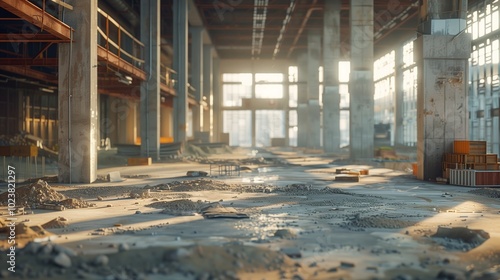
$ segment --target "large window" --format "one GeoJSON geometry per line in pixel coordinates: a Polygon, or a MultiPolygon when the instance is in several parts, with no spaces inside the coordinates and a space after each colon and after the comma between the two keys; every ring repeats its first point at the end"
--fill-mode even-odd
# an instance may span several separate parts
{"type": "Polygon", "coordinates": [[[252,98],[252,85],[253,83],[252,74],[248,73],[225,73],[222,75],[223,107],[238,107],[242,106],[242,98],[252,98]]]}
{"type": "Polygon", "coordinates": [[[255,98],[263,98],[278,99],[283,98],[283,74],[279,73],[256,73],[255,76],[256,85],[255,86],[255,98]]]}
{"type": "Polygon", "coordinates": [[[251,111],[247,110],[237,110],[231,111],[226,109],[223,113],[223,121],[224,133],[229,133],[230,139],[230,146],[237,146],[248,147],[252,146],[252,130],[251,111]]]}

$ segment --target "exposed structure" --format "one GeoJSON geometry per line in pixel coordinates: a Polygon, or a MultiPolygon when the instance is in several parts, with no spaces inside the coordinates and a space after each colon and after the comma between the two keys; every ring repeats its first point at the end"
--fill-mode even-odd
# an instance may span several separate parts
{"type": "Polygon", "coordinates": [[[0,279],[444,279],[500,279],[500,229],[498,223],[500,188],[500,0],[0,0],[0,175],[0,221],[0,256],[0,279]]]}

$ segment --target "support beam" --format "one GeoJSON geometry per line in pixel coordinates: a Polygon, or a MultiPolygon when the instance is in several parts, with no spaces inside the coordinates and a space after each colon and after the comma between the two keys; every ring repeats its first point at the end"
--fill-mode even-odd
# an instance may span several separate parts
{"type": "Polygon", "coordinates": [[[417,157],[418,171],[417,178],[423,180],[432,180],[442,176],[441,160],[444,153],[453,151],[453,142],[457,139],[467,139],[469,122],[467,101],[469,84],[468,61],[470,56],[471,40],[471,34],[465,33],[467,5],[466,1],[461,1],[461,5],[456,6],[450,1],[424,0],[422,8],[426,19],[420,26],[422,35],[417,40],[415,45],[418,71],[417,116],[417,157]]]}
{"type": "Polygon", "coordinates": [[[183,147],[187,140],[188,100],[188,5],[187,1],[181,0],[173,0],[173,10],[174,18],[173,22],[174,36],[173,40],[174,44],[174,70],[177,72],[175,88],[176,86],[177,96],[174,102],[174,133],[175,141],[180,142],[183,147]]]}
{"type": "Polygon", "coordinates": [[[140,115],[141,155],[145,157],[150,157],[156,160],[160,160],[160,66],[160,0],[152,0],[148,1],[141,1],[141,40],[145,46],[145,69],[148,74],[147,78],[141,85],[140,115]]]}
{"type": "Polygon", "coordinates": [[[201,104],[203,96],[203,33],[204,31],[202,27],[190,27],[191,39],[191,61],[190,65],[191,75],[191,86],[195,88],[195,99],[197,103],[193,108],[193,134],[197,136],[197,133],[201,131],[202,121],[202,112],[203,108],[201,104]]]}
{"type": "MultiPolygon", "coordinates": [[[[2,0],[0,3],[0,7],[23,19],[39,28],[48,32],[55,36],[59,39],[68,42],[70,39],[70,34],[71,30],[70,26],[60,21],[56,18],[42,10],[34,4],[27,0],[2,0]]],[[[75,11],[67,11],[69,14],[75,11]]]]}
{"type": "Polygon", "coordinates": [[[349,92],[350,92],[350,158],[353,159],[373,158],[374,154],[374,99],[373,66],[373,0],[352,0],[350,3],[351,7],[350,12],[351,40],[351,66],[349,92]]]}
{"type": "Polygon", "coordinates": [[[319,32],[315,31],[308,31],[308,69],[307,83],[308,91],[308,122],[307,147],[315,149],[321,148],[321,108],[319,102],[319,70],[321,55],[321,36],[319,32]]]}
{"type": "Polygon", "coordinates": [[[212,134],[211,123],[211,113],[210,113],[213,109],[213,54],[212,56],[213,49],[212,45],[205,44],[203,47],[203,100],[208,104],[208,108],[202,111],[202,131],[212,134]]]}
{"type": "Polygon", "coordinates": [[[211,127],[211,131],[213,131],[213,137],[215,141],[221,141],[221,135],[223,132],[223,124],[222,95],[221,86],[220,63],[220,58],[213,58],[213,100],[211,114],[211,118],[212,122],[211,127]]]}
{"type": "Polygon", "coordinates": [[[404,67],[403,54],[403,46],[399,46],[399,47],[395,49],[395,96],[394,107],[395,111],[394,116],[394,129],[391,129],[391,142],[394,142],[394,145],[404,145],[404,114],[403,110],[404,104],[404,78],[403,71],[404,67]]]}
{"type": "Polygon", "coordinates": [[[41,81],[46,82],[52,84],[56,84],[58,83],[58,79],[56,76],[38,71],[25,66],[5,65],[0,64],[0,70],[6,71],[12,73],[18,74],[23,76],[32,78],[41,81]]]}
{"type": "MultiPolygon", "coordinates": [[[[95,181],[97,173],[97,143],[99,120],[98,116],[97,65],[97,45],[95,41],[97,34],[97,0],[82,1],[72,0],[67,2],[75,7],[75,11],[67,11],[66,16],[67,23],[72,26],[78,26],[74,33],[73,37],[79,39],[72,43],[59,45],[59,95],[58,100],[59,106],[59,181],[67,183],[90,183],[95,181]]],[[[21,3],[26,1],[18,1],[21,3]]]]}
{"type": "Polygon", "coordinates": [[[22,34],[24,33],[19,34],[15,34],[11,33],[12,34],[0,34],[0,42],[8,43],[21,42],[27,42],[25,43],[34,42],[66,42],[68,41],[63,41],[51,34],[22,34]]]}
{"type": "Polygon", "coordinates": [[[58,65],[58,59],[56,58],[39,58],[35,59],[29,58],[1,58],[0,61],[0,65],[12,65],[33,66],[50,66],[57,67],[58,65]]]}
{"type": "Polygon", "coordinates": [[[307,147],[308,129],[308,98],[307,75],[308,71],[307,66],[307,53],[299,54],[297,63],[298,65],[298,94],[297,115],[298,119],[297,128],[297,147],[307,147]]]}
{"type": "Polygon", "coordinates": [[[340,14],[341,0],[325,1],[324,16],[323,47],[323,70],[324,76],[323,81],[324,85],[323,96],[323,145],[325,153],[336,153],[340,152],[340,103],[339,84],[338,75],[339,77],[338,67],[340,56],[340,14]]]}

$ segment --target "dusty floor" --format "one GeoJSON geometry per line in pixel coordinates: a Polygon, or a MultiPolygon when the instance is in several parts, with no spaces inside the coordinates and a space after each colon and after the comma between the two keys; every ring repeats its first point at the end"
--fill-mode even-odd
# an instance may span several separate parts
{"type": "MultiPolygon", "coordinates": [[[[318,154],[308,154],[295,150],[275,150],[261,151],[255,155],[248,150],[238,149],[232,153],[213,155],[197,162],[177,161],[154,164],[148,167],[101,167],[98,172],[102,177],[113,171],[120,171],[123,181],[98,183],[87,185],[64,185],[48,182],[51,194],[61,200],[59,194],[76,199],[69,204],[90,207],[60,211],[26,208],[26,214],[17,216],[18,221],[30,226],[47,224],[42,233],[34,234],[37,238],[23,249],[16,249],[16,273],[7,271],[7,250],[0,254],[0,278],[13,279],[299,279],[500,279],[500,189],[476,189],[418,181],[409,173],[385,168],[379,163],[354,164],[318,154]],[[217,163],[237,159],[243,168],[239,175],[219,176],[218,169],[212,169],[212,174],[206,177],[186,177],[188,171],[210,171],[209,162],[217,163]],[[334,182],[336,168],[369,169],[369,175],[361,175],[359,182],[334,182]],[[210,216],[206,206],[215,206],[215,216],[210,216]]],[[[7,217],[6,206],[1,206],[2,216],[7,217]]],[[[7,189],[2,184],[1,193],[7,189]]]]}

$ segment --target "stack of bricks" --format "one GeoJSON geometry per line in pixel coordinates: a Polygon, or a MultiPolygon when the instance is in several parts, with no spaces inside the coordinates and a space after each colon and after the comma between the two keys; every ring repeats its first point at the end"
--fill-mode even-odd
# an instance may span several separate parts
{"type": "Polygon", "coordinates": [[[443,178],[449,179],[449,169],[459,169],[482,170],[499,170],[498,156],[495,154],[486,154],[487,146],[486,141],[454,140],[453,153],[446,153],[443,157],[443,178]]]}

